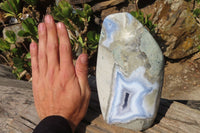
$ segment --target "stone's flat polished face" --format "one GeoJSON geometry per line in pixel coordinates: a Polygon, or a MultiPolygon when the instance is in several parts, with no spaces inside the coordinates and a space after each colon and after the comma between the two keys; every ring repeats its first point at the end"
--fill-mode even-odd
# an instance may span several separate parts
{"type": "Polygon", "coordinates": [[[133,16],[128,13],[116,13],[118,14],[113,14],[106,17],[103,23],[99,45],[98,53],[97,66],[97,85],[98,93],[100,101],[101,109],[104,119],[110,124],[116,124],[116,125],[135,130],[142,130],[150,126],[155,118],[159,103],[160,94],[162,85],[163,73],[163,56],[161,51],[158,45],[148,31],[144,28],[140,22],[136,20],[133,16]]]}
{"type": "Polygon", "coordinates": [[[145,96],[154,92],[152,91],[158,91],[158,85],[156,82],[153,84],[151,83],[144,77],[145,69],[144,67],[140,67],[134,71],[133,72],[129,78],[127,78],[117,69],[116,69],[114,85],[114,94],[112,100],[111,99],[110,109],[107,116],[107,122],[110,123],[118,123],[116,122],[125,123],[129,122],[132,120],[140,118],[150,118],[154,115],[153,114],[155,111],[154,106],[155,108],[155,102],[153,107],[146,106],[144,99],[145,96]]]}

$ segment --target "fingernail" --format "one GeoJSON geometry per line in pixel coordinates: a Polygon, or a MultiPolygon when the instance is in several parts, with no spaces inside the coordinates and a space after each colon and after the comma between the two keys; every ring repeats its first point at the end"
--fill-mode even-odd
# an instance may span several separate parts
{"type": "Polygon", "coordinates": [[[45,22],[50,23],[53,21],[52,17],[50,15],[46,15],[45,20],[45,22]]]}
{"type": "Polygon", "coordinates": [[[44,27],[43,23],[40,23],[38,27],[39,31],[43,31],[44,27]]]}
{"type": "Polygon", "coordinates": [[[31,49],[36,49],[36,45],[33,41],[31,44],[31,49]]]}
{"type": "Polygon", "coordinates": [[[81,63],[83,64],[87,64],[88,62],[88,60],[87,55],[82,55],[81,58],[81,63]]]}
{"type": "Polygon", "coordinates": [[[64,24],[60,22],[58,23],[58,27],[62,29],[63,27],[64,29],[64,24]]]}

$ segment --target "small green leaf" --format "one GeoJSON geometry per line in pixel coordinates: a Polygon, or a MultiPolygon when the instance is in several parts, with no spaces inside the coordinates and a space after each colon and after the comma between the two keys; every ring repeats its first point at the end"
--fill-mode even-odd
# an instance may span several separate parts
{"type": "Polygon", "coordinates": [[[27,37],[31,35],[29,33],[22,30],[21,29],[18,33],[18,36],[23,37],[27,37]]]}
{"type": "Polygon", "coordinates": [[[84,9],[83,10],[86,14],[86,16],[88,16],[92,15],[93,12],[90,5],[86,4],[84,4],[84,9]]]}
{"type": "Polygon", "coordinates": [[[79,16],[84,18],[85,16],[84,12],[80,10],[77,9],[76,12],[79,16]]]}
{"type": "Polygon", "coordinates": [[[28,35],[31,36],[32,39],[37,42],[39,37],[38,38],[38,33],[37,24],[36,20],[32,18],[28,18],[26,19],[22,22],[22,26],[24,30],[24,32],[20,31],[21,32],[17,33],[23,36],[27,37],[28,35]]]}
{"type": "Polygon", "coordinates": [[[20,58],[16,57],[13,58],[14,65],[17,69],[18,72],[22,72],[24,69],[23,68],[24,64],[24,60],[20,58]]]}
{"type": "Polygon", "coordinates": [[[64,8],[63,10],[62,8],[62,12],[64,16],[65,17],[69,17],[71,13],[71,10],[68,8],[64,8]]]}
{"type": "Polygon", "coordinates": [[[88,41],[94,41],[94,31],[89,31],[87,34],[88,41]]]}
{"type": "Polygon", "coordinates": [[[98,45],[94,45],[90,44],[89,46],[88,44],[88,48],[91,50],[93,50],[97,49],[98,45]]]}
{"type": "Polygon", "coordinates": [[[83,44],[83,40],[81,36],[79,36],[78,39],[79,43],[83,44]]]}
{"type": "Polygon", "coordinates": [[[19,73],[23,72],[24,70],[24,68],[22,67],[17,67],[16,71],[19,73]]]}
{"type": "Polygon", "coordinates": [[[98,43],[100,38],[100,34],[95,34],[95,39],[97,42],[98,43]]]}
{"type": "Polygon", "coordinates": [[[17,38],[16,37],[16,33],[15,35],[14,31],[11,31],[9,30],[5,32],[6,38],[5,40],[9,43],[15,44],[13,43],[15,43],[17,38]]]}
{"type": "Polygon", "coordinates": [[[25,59],[31,59],[31,57],[30,52],[28,52],[25,57],[27,58],[25,59]]]}
{"type": "Polygon", "coordinates": [[[200,52],[200,44],[198,47],[198,48],[200,52]]]}
{"type": "Polygon", "coordinates": [[[198,8],[194,10],[193,13],[197,18],[200,14],[200,9],[198,8]]]}
{"type": "Polygon", "coordinates": [[[90,22],[91,18],[90,16],[89,16],[87,21],[90,22]]]}
{"type": "Polygon", "coordinates": [[[10,50],[10,44],[6,41],[2,39],[0,39],[0,50],[4,52],[5,51],[10,50]]]}
{"type": "Polygon", "coordinates": [[[27,63],[30,68],[31,66],[31,62],[30,61],[27,63]]]}
{"type": "Polygon", "coordinates": [[[16,52],[17,54],[18,49],[16,48],[14,48],[10,51],[15,54],[16,52]]]}
{"type": "Polygon", "coordinates": [[[97,33],[93,31],[90,31],[87,33],[88,43],[97,44],[98,44],[100,36],[100,34],[97,34],[97,33]]]}

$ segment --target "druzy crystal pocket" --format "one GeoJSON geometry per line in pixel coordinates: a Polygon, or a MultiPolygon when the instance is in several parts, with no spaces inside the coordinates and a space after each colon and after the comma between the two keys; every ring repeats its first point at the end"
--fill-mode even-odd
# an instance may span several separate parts
{"type": "Polygon", "coordinates": [[[142,130],[148,128],[153,122],[156,116],[157,111],[159,104],[160,95],[161,91],[163,76],[163,56],[161,51],[158,45],[151,35],[142,25],[139,21],[134,18],[131,14],[127,13],[116,13],[118,14],[113,14],[106,17],[103,23],[100,40],[98,52],[97,67],[97,86],[101,109],[104,118],[107,123],[127,128],[134,130],[142,130]]]}

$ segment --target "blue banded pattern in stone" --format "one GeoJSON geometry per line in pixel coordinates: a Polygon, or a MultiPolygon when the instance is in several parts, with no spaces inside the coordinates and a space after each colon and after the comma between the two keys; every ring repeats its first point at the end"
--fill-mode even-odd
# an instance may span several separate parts
{"type": "Polygon", "coordinates": [[[127,13],[116,13],[118,14],[113,14],[106,17],[103,23],[100,40],[98,52],[97,67],[97,86],[100,103],[103,116],[107,123],[113,124],[134,130],[142,130],[148,128],[153,122],[155,118],[159,103],[160,94],[162,85],[163,75],[163,56],[161,50],[156,42],[147,30],[143,27],[141,23],[134,18],[131,14],[127,13]]]}

